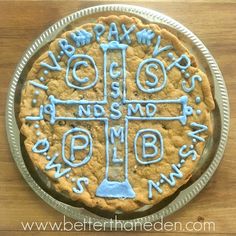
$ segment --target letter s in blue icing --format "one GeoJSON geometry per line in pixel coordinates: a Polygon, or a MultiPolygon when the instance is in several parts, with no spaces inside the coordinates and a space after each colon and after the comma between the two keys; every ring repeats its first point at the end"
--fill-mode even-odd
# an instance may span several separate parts
{"type": "Polygon", "coordinates": [[[192,156],[192,160],[196,160],[197,154],[195,150],[190,150],[186,152],[187,146],[188,145],[183,145],[179,150],[178,155],[179,153],[179,155],[182,159],[186,159],[187,157],[192,156]]]}
{"type": "Polygon", "coordinates": [[[83,181],[85,185],[88,185],[89,183],[89,179],[86,177],[81,177],[83,178],[79,178],[77,181],[77,188],[75,187],[72,188],[73,192],[78,193],[76,194],[81,194],[84,190],[84,188],[82,184],[83,181]]]}
{"type": "Polygon", "coordinates": [[[119,103],[115,102],[113,104],[112,102],[110,109],[112,113],[110,116],[110,118],[114,120],[119,119],[122,115],[121,111],[119,111],[119,103]]]}
{"type": "Polygon", "coordinates": [[[142,91],[148,93],[152,93],[160,91],[164,88],[167,82],[167,77],[165,68],[163,63],[159,60],[155,58],[150,58],[143,60],[139,65],[136,75],[136,83],[138,88],[142,91]],[[153,81],[146,81],[146,85],[150,88],[144,88],[140,81],[140,75],[142,70],[146,64],[148,64],[145,71],[146,75],[152,78],[153,81]],[[157,70],[160,68],[161,73],[162,81],[159,86],[157,86],[159,81],[158,76],[153,74],[150,70],[151,67],[155,68],[157,70]]]}
{"type": "Polygon", "coordinates": [[[148,66],[147,64],[146,70],[146,74],[150,77],[152,78],[153,82],[151,82],[148,80],[147,79],[146,84],[150,87],[154,87],[156,86],[158,82],[158,78],[155,74],[150,71],[150,68],[155,68],[156,70],[158,69],[158,65],[154,64],[149,64],[148,66]]]}
{"type": "Polygon", "coordinates": [[[117,98],[120,96],[119,85],[119,83],[117,82],[113,82],[111,85],[112,90],[111,94],[112,98],[116,99],[117,98]]]}
{"type": "Polygon", "coordinates": [[[191,78],[191,83],[190,87],[187,87],[186,85],[186,81],[182,81],[182,87],[185,92],[189,93],[193,91],[195,87],[195,82],[196,80],[200,82],[202,81],[202,78],[198,75],[193,75],[191,78]]]}

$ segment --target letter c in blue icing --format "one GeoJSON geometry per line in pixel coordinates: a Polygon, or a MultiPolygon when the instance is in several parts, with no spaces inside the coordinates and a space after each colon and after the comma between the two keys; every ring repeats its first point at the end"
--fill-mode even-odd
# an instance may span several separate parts
{"type": "Polygon", "coordinates": [[[62,157],[65,163],[72,167],[79,167],[87,163],[90,159],[92,155],[92,138],[89,131],[84,129],[75,127],[75,128],[69,130],[65,133],[64,134],[62,140],[62,157]],[[89,150],[89,151],[87,156],[81,161],[76,161],[75,158],[74,153],[77,151],[83,150],[87,148],[88,146],[89,150]],[[72,136],[70,140],[70,155],[68,158],[66,155],[66,151],[65,153],[66,148],[67,142],[66,142],[70,135],[71,136],[72,136]],[[82,141],[84,143],[81,145],[76,145],[76,142],[78,139],[82,141]]]}
{"type": "Polygon", "coordinates": [[[98,79],[98,70],[95,62],[93,58],[90,56],[83,54],[75,54],[70,57],[68,61],[67,66],[66,72],[65,81],[68,87],[70,87],[74,89],[82,90],[86,90],[91,88],[97,83],[98,79]],[[85,77],[83,78],[79,78],[76,73],[76,70],[81,66],[87,67],[89,66],[88,61],[90,62],[95,72],[95,78],[92,80],[92,78],[85,77]],[[72,76],[73,80],[72,80],[69,80],[69,76],[71,69],[72,67],[72,76]],[[87,85],[82,85],[89,82],[89,80],[92,81],[92,82],[87,85]],[[74,81],[78,83],[79,81],[79,84],[74,84],[73,81],[74,79],[74,81]]]}
{"type": "Polygon", "coordinates": [[[159,60],[155,58],[149,58],[147,59],[142,61],[139,65],[136,75],[136,83],[139,89],[144,92],[147,93],[152,93],[161,91],[165,86],[167,82],[167,77],[165,68],[163,63],[159,60]],[[147,65],[145,72],[148,77],[151,77],[152,81],[148,80],[144,83],[150,88],[144,88],[140,81],[140,75],[143,68],[147,63],[151,63],[147,65]],[[151,67],[156,69],[157,71],[160,67],[163,76],[163,80],[159,87],[157,85],[158,83],[160,79],[159,80],[158,76],[151,72],[150,69],[151,67]]]}
{"type": "Polygon", "coordinates": [[[113,62],[110,64],[110,68],[109,72],[112,79],[116,79],[121,75],[121,71],[115,71],[117,72],[114,71],[116,67],[117,69],[118,67],[119,66],[117,62],[113,62]]]}
{"type": "Polygon", "coordinates": [[[164,145],[162,136],[159,131],[152,129],[142,129],[137,132],[137,133],[134,140],[134,151],[135,157],[138,162],[143,165],[151,164],[159,162],[163,159],[164,152],[163,149],[164,145]],[[142,141],[142,156],[140,159],[140,154],[138,153],[137,142],[140,137],[142,141]],[[146,153],[148,147],[151,151],[151,153],[146,153]]]}

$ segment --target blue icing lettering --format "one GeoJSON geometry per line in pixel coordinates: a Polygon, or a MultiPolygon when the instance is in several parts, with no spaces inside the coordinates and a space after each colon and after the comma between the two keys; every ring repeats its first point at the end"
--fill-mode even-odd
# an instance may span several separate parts
{"type": "MultiPolygon", "coordinates": [[[[29,83],[36,87],[40,88],[41,89],[46,90],[49,88],[46,86],[33,81],[29,81],[29,83]]],[[[37,96],[39,94],[38,92],[37,96]]],[[[36,93],[36,92],[35,91],[35,93],[36,93]]]]}
{"type": "Polygon", "coordinates": [[[126,40],[129,45],[131,42],[131,40],[129,34],[133,31],[135,30],[136,26],[134,24],[128,29],[127,29],[125,24],[122,24],[121,27],[123,31],[123,35],[120,37],[120,41],[126,40]]]}
{"type": "Polygon", "coordinates": [[[115,163],[122,163],[123,161],[123,160],[118,158],[117,153],[117,147],[113,147],[112,158],[112,162],[115,163]]]}
{"type": "Polygon", "coordinates": [[[141,116],[144,116],[145,115],[142,110],[141,105],[142,104],[137,103],[139,104],[128,104],[128,110],[127,115],[130,116],[131,116],[136,113],[139,112],[141,116]]]}
{"type": "Polygon", "coordinates": [[[101,105],[95,104],[94,107],[94,117],[101,117],[105,115],[105,110],[101,105]]]}
{"type": "Polygon", "coordinates": [[[191,82],[190,87],[188,87],[186,86],[187,82],[186,81],[182,81],[182,87],[185,92],[189,93],[193,91],[195,87],[195,81],[202,82],[202,78],[198,75],[193,75],[191,78],[191,82]]]}
{"type": "Polygon", "coordinates": [[[68,43],[69,42],[65,39],[61,39],[59,42],[59,45],[63,51],[60,52],[61,56],[65,53],[68,57],[70,57],[74,55],[75,51],[75,47],[74,47],[68,43]]]}
{"type": "Polygon", "coordinates": [[[110,68],[109,73],[112,79],[116,79],[121,75],[121,71],[114,72],[114,69],[118,67],[118,63],[114,62],[112,62],[110,66],[110,68]]]}
{"type": "Polygon", "coordinates": [[[158,182],[155,183],[154,181],[150,180],[148,180],[148,198],[151,199],[153,198],[152,189],[154,188],[157,192],[161,194],[163,192],[161,188],[160,187],[160,183],[158,182]]]}
{"type": "Polygon", "coordinates": [[[55,168],[56,171],[54,175],[55,178],[59,178],[63,176],[72,170],[70,169],[72,168],[67,168],[62,171],[61,172],[62,164],[57,163],[57,164],[54,163],[55,161],[59,155],[56,153],[47,164],[45,167],[45,170],[50,170],[54,168],[55,168]]]}
{"type": "Polygon", "coordinates": [[[96,36],[94,37],[96,37],[96,41],[99,42],[100,42],[100,37],[104,34],[105,30],[105,26],[101,24],[96,24],[94,28],[94,31],[96,36]]]}
{"type": "Polygon", "coordinates": [[[124,143],[124,127],[120,127],[116,128],[115,127],[111,127],[110,130],[110,138],[111,144],[114,144],[115,140],[114,142],[115,137],[118,138],[118,137],[120,138],[120,142],[123,143],[124,143]]]}
{"type": "Polygon", "coordinates": [[[86,45],[90,43],[92,39],[92,34],[89,32],[83,29],[82,29],[71,33],[71,39],[76,43],[76,47],[78,47],[86,45]]]}
{"type": "Polygon", "coordinates": [[[175,164],[172,164],[172,170],[175,171],[171,173],[170,172],[169,177],[167,177],[163,174],[161,173],[160,175],[162,179],[166,182],[172,187],[174,187],[176,184],[176,178],[180,179],[181,177],[182,179],[183,175],[182,173],[175,164]]]}
{"type": "Polygon", "coordinates": [[[155,116],[153,115],[156,113],[157,109],[155,104],[149,103],[146,105],[146,115],[149,117],[155,116]],[[152,108],[152,112],[151,110],[152,108]]]}
{"type": "Polygon", "coordinates": [[[77,70],[78,70],[80,66],[88,67],[88,63],[85,61],[78,61],[80,62],[76,62],[73,67],[72,72],[74,80],[80,83],[87,83],[89,81],[88,77],[80,78],[77,76],[77,70]]]}
{"type": "Polygon", "coordinates": [[[158,77],[150,71],[150,67],[153,68],[157,69],[156,70],[158,69],[158,65],[154,64],[149,64],[148,66],[147,64],[146,70],[146,74],[150,77],[152,78],[153,82],[151,82],[148,80],[146,81],[146,85],[148,85],[150,87],[155,87],[158,83],[158,77]]]}
{"type": "Polygon", "coordinates": [[[197,129],[197,130],[189,132],[188,135],[190,137],[196,140],[203,142],[206,140],[198,135],[198,134],[208,130],[208,127],[202,124],[199,124],[195,122],[193,122],[190,124],[193,128],[197,129]]]}
{"type": "Polygon", "coordinates": [[[92,57],[84,54],[77,54],[72,56],[71,56],[69,60],[68,59],[66,74],[65,79],[67,86],[73,88],[73,89],[86,90],[91,88],[97,83],[98,79],[98,70],[94,60],[92,57]],[[90,80],[86,77],[82,78],[82,79],[77,76],[76,73],[77,68],[82,65],[86,67],[88,66],[88,62],[84,61],[77,61],[75,64],[74,61],[78,59],[81,60],[81,59],[88,60],[91,64],[93,68],[95,71],[95,78],[90,84],[83,86],[79,86],[72,83],[72,81],[69,81],[69,74],[71,67],[72,64],[73,66],[72,72],[73,78],[74,80],[83,84],[87,83],[90,80]]]}
{"type": "Polygon", "coordinates": [[[90,105],[86,105],[84,108],[84,105],[79,105],[78,108],[78,114],[80,117],[84,116],[89,117],[91,114],[90,105]]]}
{"type": "Polygon", "coordinates": [[[191,62],[189,58],[186,54],[182,54],[179,58],[171,63],[166,69],[168,71],[172,69],[174,67],[176,67],[181,70],[186,70],[191,64],[191,62]],[[184,64],[183,66],[183,62],[185,62],[184,64]]]}
{"type": "Polygon", "coordinates": [[[136,75],[136,83],[139,89],[144,92],[148,93],[152,93],[160,91],[164,88],[167,82],[167,78],[166,71],[164,65],[160,60],[153,58],[149,58],[147,59],[142,61],[139,65],[136,75]],[[143,67],[148,63],[153,63],[149,65],[148,65],[146,69],[146,74],[152,78],[154,82],[146,81],[146,83],[150,88],[144,88],[141,84],[139,77],[143,67]],[[151,72],[149,70],[150,67],[154,67],[156,69],[160,68],[161,70],[162,77],[163,81],[162,81],[161,85],[154,88],[152,87],[156,86],[159,81],[158,77],[151,72]],[[157,64],[154,64],[155,63],[157,64]]]}
{"type": "Polygon", "coordinates": [[[50,70],[55,71],[60,71],[61,69],[61,67],[57,61],[52,51],[48,51],[48,55],[51,60],[53,63],[53,65],[50,65],[44,62],[42,62],[39,64],[43,67],[45,67],[50,70]]]}
{"type": "Polygon", "coordinates": [[[117,82],[113,82],[111,85],[112,90],[111,95],[111,97],[115,99],[119,97],[120,96],[119,83],[117,82]]]}
{"type": "Polygon", "coordinates": [[[112,39],[113,36],[113,40],[118,41],[119,41],[119,33],[117,28],[116,23],[113,22],[110,24],[108,36],[108,41],[111,41],[112,39]]]}
{"type": "Polygon", "coordinates": [[[167,45],[161,48],[160,49],[161,37],[162,36],[158,35],[157,40],[153,53],[153,57],[156,57],[157,56],[164,51],[166,51],[171,49],[174,47],[171,45],[167,45]]]}
{"type": "Polygon", "coordinates": [[[77,187],[74,187],[72,188],[73,192],[78,193],[76,194],[81,194],[84,190],[84,188],[82,184],[83,183],[86,185],[90,184],[89,183],[89,179],[86,177],[82,177],[78,179],[76,183],[77,187]]]}
{"type": "Polygon", "coordinates": [[[151,42],[154,37],[155,37],[155,33],[152,30],[148,29],[144,29],[136,33],[137,40],[139,44],[145,44],[149,46],[151,45],[151,42]]]}
{"type": "Polygon", "coordinates": [[[157,139],[155,135],[151,134],[146,134],[142,136],[142,150],[143,158],[151,158],[155,157],[158,153],[158,149],[156,145],[157,139]],[[147,148],[150,149],[154,150],[153,151],[152,153],[148,153],[146,152],[147,148]],[[152,141],[147,141],[150,139],[152,139],[152,141]]]}
{"type": "Polygon", "coordinates": [[[183,145],[179,150],[178,155],[181,157],[179,158],[185,159],[190,156],[192,156],[192,159],[193,161],[196,160],[197,156],[197,154],[195,150],[190,150],[186,152],[187,146],[188,145],[183,145]]]}
{"type": "Polygon", "coordinates": [[[45,138],[41,140],[38,140],[35,144],[32,149],[33,152],[41,154],[48,151],[50,146],[49,142],[48,142],[47,138],[45,138]]]}
{"type": "Polygon", "coordinates": [[[134,141],[134,152],[136,160],[141,164],[145,165],[154,163],[159,162],[163,159],[164,151],[163,152],[164,147],[163,140],[162,136],[159,131],[152,129],[140,129],[136,134],[134,141]],[[138,150],[137,146],[138,146],[137,142],[139,137],[142,137],[142,158],[140,158],[138,154],[138,150]],[[150,154],[147,154],[146,152],[146,148],[150,148],[154,151],[150,154]],[[153,140],[151,141],[146,141],[151,138],[153,140]],[[151,158],[150,160],[146,160],[147,158],[151,158]],[[158,150],[159,148],[159,152],[158,150]]]}
{"type": "Polygon", "coordinates": [[[120,106],[119,103],[115,102],[114,101],[111,105],[110,109],[112,113],[111,115],[110,113],[110,118],[115,120],[119,119],[122,115],[121,111],[119,109],[120,106]]]}
{"type": "Polygon", "coordinates": [[[79,167],[86,164],[90,159],[92,155],[92,139],[89,131],[81,128],[76,128],[78,127],[71,129],[66,132],[63,134],[62,143],[62,157],[65,163],[72,167],[79,167]],[[74,157],[75,151],[79,151],[86,148],[88,147],[89,151],[87,156],[81,161],[79,162],[74,162],[75,158],[74,157]],[[70,137],[68,136],[72,136],[72,138],[70,140],[70,150],[71,152],[69,157],[70,158],[66,157],[65,147],[66,149],[66,140],[70,137]],[[78,139],[83,139],[87,142],[81,146],[82,145],[75,145],[75,140],[77,140],[78,139]],[[75,135],[75,133],[81,133],[84,135],[75,135]]]}

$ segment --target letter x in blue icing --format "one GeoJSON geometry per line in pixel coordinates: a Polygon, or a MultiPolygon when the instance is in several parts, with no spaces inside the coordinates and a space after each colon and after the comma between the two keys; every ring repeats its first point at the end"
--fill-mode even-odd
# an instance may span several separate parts
{"type": "MultiPolygon", "coordinates": [[[[188,101],[187,95],[175,99],[153,100],[128,100],[126,97],[126,52],[128,45],[120,43],[116,41],[112,41],[106,44],[100,44],[102,50],[104,55],[103,66],[104,100],[100,101],[78,100],[62,100],[58,99],[53,96],[49,96],[49,104],[40,106],[39,116],[34,117],[29,116],[25,119],[35,121],[44,119],[44,114],[50,115],[50,123],[53,124],[57,121],[62,120],[95,121],[104,121],[104,130],[106,154],[106,167],[104,179],[97,188],[95,196],[109,198],[135,198],[135,193],[128,178],[128,128],[129,122],[133,120],[172,121],[177,120],[184,126],[187,121],[187,116],[192,115],[192,107],[187,105],[188,101]],[[56,105],[73,105],[77,106],[82,105],[90,105],[91,110],[95,106],[99,106],[102,111],[100,116],[91,115],[87,117],[78,117],[56,116],[56,105]],[[182,109],[181,113],[175,116],[155,116],[154,113],[158,113],[157,107],[161,104],[176,104],[181,105],[182,109]],[[149,108],[146,116],[142,111],[138,117],[136,111],[141,109],[140,104],[145,105],[149,108]],[[120,52],[120,57],[112,58],[112,51],[120,52]],[[105,107],[108,101],[112,101],[110,104],[110,111],[105,111],[105,107]],[[122,120],[117,128],[114,124],[114,120],[122,120]],[[111,82],[112,86],[107,86],[107,81],[111,82]],[[122,88],[119,92],[118,88],[122,88]],[[136,112],[136,115],[132,114],[136,112]]],[[[71,167],[79,167],[87,163],[92,157],[92,138],[90,132],[87,130],[75,127],[64,134],[62,140],[62,159],[71,167]],[[87,148],[88,152],[86,157],[80,162],[75,160],[74,153],[79,151],[84,148],[87,148]],[[70,139],[71,145],[70,149],[71,155],[68,157],[65,153],[65,147],[68,139],[70,139]]],[[[68,86],[80,90],[87,90],[96,85],[99,76],[96,64],[92,56],[80,54],[74,54],[69,58],[65,81],[68,86]],[[93,67],[95,72],[95,79],[89,83],[90,79],[86,77],[80,79],[75,71],[82,67],[88,67],[89,65],[93,67]],[[73,84],[69,76],[70,72],[77,83],[73,84]]],[[[163,158],[163,154],[164,142],[160,132],[154,129],[142,129],[137,132],[133,145],[136,161],[144,165],[160,162],[163,158]],[[137,143],[140,143],[139,139],[142,142],[141,147],[142,151],[138,153],[137,143]]],[[[167,80],[166,69],[161,61],[154,58],[150,58],[141,62],[137,70],[135,81],[138,88],[145,93],[153,93],[161,91],[165,87],[167,80]],[[147,76],[146,86],[145,89],[138,79],[144,68],[147,76]],[[150,69],[160,70],[162,74],[162,82],[158,88],[159,78],[150,69]]]]}

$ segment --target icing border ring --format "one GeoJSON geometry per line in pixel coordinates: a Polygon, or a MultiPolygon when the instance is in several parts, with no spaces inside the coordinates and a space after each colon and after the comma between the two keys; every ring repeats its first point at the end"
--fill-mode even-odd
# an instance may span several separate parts
{"type": "Polygon", "coordinates": [[[94,14],[101,14],[105,12],[120,12],[133,15],[157,23],[163,24],[183,34],[187,39],[191,41],[206,61],[214,81],[215,91],[215,96],[216,101],[219,106],[219,112],[221,125],[220,138],[214,158],[204,173],[192,185],[180,192],[178,196],[168,205],[154,213],[142,217],[125,220],[117,220],[122,224],[129,222],[136,223],[134,222],[144,223],[147,221],[151,222],[156,221],[173,213],[185,205],[197,195],[206,185],[217,168],[222,158],[226,144],[229,128],[229,100],[224,80],[216,62],[208,50],[200,40],[190,31],[178,22],[163,14],[146,8],[136,6],[121,4],[111,4],[109,5],[100,5],[80,10],[63,18],[44,31],[32,44],[25,53],[17,66],[9,87],[6,108],[6,129],[12,155],[22,175],[33,190],[46,202],[55,209],[68,216],[77,220],[89,220],[93,222],[99,221],[103,223],[110,222],[109,219],[95,214],[83,208],[76,208],[57,200],[43,190],[35,181],[29,172],[26,166],[21,152],[20,143],[20,135],[15,112],[15,96],[17,96],[17,87],[23,71],[31,57],[45,44],[51,39],[68,24],[77,19],[94,14]]]}

